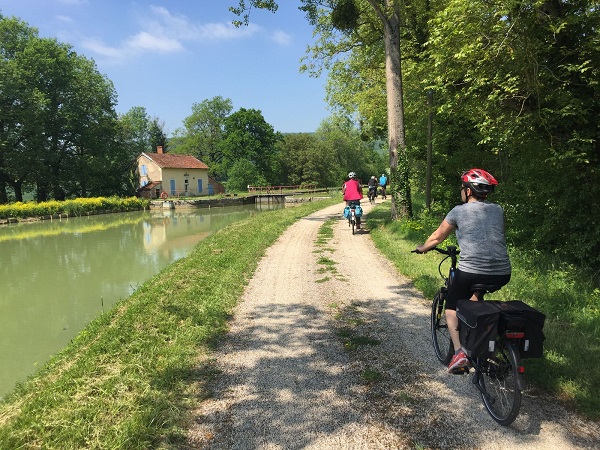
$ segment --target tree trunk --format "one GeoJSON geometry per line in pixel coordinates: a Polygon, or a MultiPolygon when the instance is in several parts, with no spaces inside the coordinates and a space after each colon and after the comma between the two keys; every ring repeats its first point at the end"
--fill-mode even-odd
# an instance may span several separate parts
{"type": "Polygon", "coordinates": [[[393,219],[408,217],[412,216],[409,180],[409,169],[404,130],[404,116],[402,84],[399,19],[396,14],[392,14],[384,23],[384,34],[386,69],[386,82],[389,156],[390,160],[390,192],[392,201],[391,212],[393,219]]]}
{"type": "Polygon", "coordinates": [[[12,185],[15,195],[15,201],[18,202],[23,202],[23,181],[21,180],[16,180],[12,185]]]}

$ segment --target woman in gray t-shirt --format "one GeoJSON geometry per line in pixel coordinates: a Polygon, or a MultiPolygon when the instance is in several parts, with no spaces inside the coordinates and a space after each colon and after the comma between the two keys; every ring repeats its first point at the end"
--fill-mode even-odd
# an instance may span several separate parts
{"type": "Polygon", "coordinates": [[[455,354],[450,363],[448,371],[468,365],[466,353],[461,349],[458,330],[458,319],[456,315],[456,304],[459,299],[469,299],[477,301],[479,293],[471,293],[472,284],[491,284],[503,286],[509,282],[511,274],[511,266],[506,247],[504,228],[504,214],[501,206],[486,201],[487,196],[498,183],[492,175],[481,169],[471,169],[462,175],[461,197],[463,204],[455,207],[449,212],[436,231],[434,231],[424,244],[417,247],[416,252],[425,253],[444,241],[452,232],[456,232],[457,240],[461,251],[459,263],[447,295],[446,304],[446,319],[455,350],[455,354]]]}

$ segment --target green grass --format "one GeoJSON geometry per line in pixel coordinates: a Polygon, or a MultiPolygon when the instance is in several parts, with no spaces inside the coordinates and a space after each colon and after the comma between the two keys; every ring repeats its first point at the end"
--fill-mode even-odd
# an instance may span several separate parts
{"type": "Polygon", "coordinates": [[[223,229],[202,241],[189,256],[174,263],[140,287],[132,296],[122,301],[112,310],[92,322],[59,354],[0,404],[0,449],[30,448],[59,449],[71,448],[116,449],[178,448],[184,438],[191,410],[203,399],[211,395],[207,387],[216,374],[210,361],[204,361],[208,350],[227,329],[227,321],[247,282],[264,252],[290,224],[307,214],[340,201],[335,199],[308,203],[293,208],[261,213],[223,229]]]}
{"type": "MultiPolygon", "coordinates": [[[[489,299],[506,300],[519,299],[545,313],[547,317],[544,330],[546,337],[544,358],[525,360],[527,381],[554,394],[585,415],[594,419],[600,418],[600,361],[600,289],[590,282],[590,277],[573,267],[560,263],[553,257],[511,248],[510,253],[514,273],[509,284],[500,291],[489,296],[489,299]]],[[[399,271],[409,277],[426,298],[432,298],[442,282],[438,274],[438,266],[442,256],[434,252],[423,255],[409,253],[437,227],[438,222],[430,218],[420,221],[390,221],[389,203],[377,207],[368,215],[368,226],[372,230],[370,234],[376,245],[395,265],[399,271]]],[[[444,265],[442,270],[447,274],[448,266],[444,265]]]]}
{"type": "Polygon", "coordinates": [[[369,383],[373,383],[378,381],[382,379],[383,377],[381,373],[375,370],[368,368],[361,373],[361,377],[365,382],[369,383]]]}

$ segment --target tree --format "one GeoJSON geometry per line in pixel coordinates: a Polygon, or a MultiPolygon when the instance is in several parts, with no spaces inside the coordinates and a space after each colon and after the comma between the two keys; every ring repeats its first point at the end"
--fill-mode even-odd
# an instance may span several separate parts
{"type": "Polygon", "coordinates": [[[120,160],[124,147],[116,142],[117,124],[115,111],[116,95],[113,84],[97,70],[94,62],[75,53],[70,46],[52,39],[39,38],[36,30],[16,19],[7,19],[0,16],[0,69],[2,77],[2,88],[0,92],[0,201],[7,201],[6,186],[12,187],[16,200],[22,200],[24,188],[35,188],[37,201],[89,195],[100,190],[106,192],[112,185],[106,182],[115,174],[115,162],[120,160]]]}
{"type": "Polygon", "coordinates": [[[238,160],[245,159],[254,165],[259,175],[265,180],[270,183],[273,178],[273,170],[277,148],[276,143],[281,139],[281,135],[275,132],[272,126],[267,123],[259,110],[239,108],[241,109],[226,118],[224,122],[224,136],[219,145],[219,149],[223,157],[220,165],[221,177],[231,178],[230,170],[238,160]]]}
{"type": "Polygon", "coordinates": [[[600,236],[592,224],[599,221],[600,151],[598,115],[600,109],[598,75],[600,68],[600,48],[597,41],[600,17],[596,2],[584,0],[575,2],[450,0],[437,12],[431,23],[431,37],[429,43],[428,78],[439,94],[438,120],[444,121],[444,129],[438,137],[438,151],[443,148],[444,165],[457,169],[475,159],[488,167],[501,181],[497,198],[506,204],[511,242],[550,252],[556,252],[588,267],[600,268],[600,236]],[[569,233],[564,233],[565,223],[569,223],[569,233]]]}
{"type": "MultiPolygon", "coordinates": [[[[311,24],[325,29],[332,27],[346,34],[354,33],[360,26],[360,19],[376,19],[379,25],[380,37],[383,41],[385,56],[387,111],[387,126],[389,158],[391,176],[392,218],[412,216],[409,177],[409,169],[404,126],[404,112],[400,45],[401,33],[401,6],[405,3],[397,0],[301,0],[303,10],[311,24]]],[[[238,7],[229,9],[243,18],[243,23],[249,23],[249,12],[252,7],[265,9],[275,12],[277,7],[276,1],[249,0],[247,6],[245,0],[240,0],[238,7]]],[[[329,46],[329,51],[334,47],[329,46]]]]}
{"type": "Polygon", "coordinates": [[[138,155],[144,152],[154,152],[156,147],[152,147],[150,134],[151,120],[145,108],[146,107],[136,106],[129,109],[126,113],[119,116],[120,134],[120,140],[131,149],[131,154],[138,155]]]}
{"type": "Polygon", "coordinates": [[[193,155],[209,166],[210,175],[221,181],[224,171],[220,168],[223,156],[219,147],[225,132],[225,119],[232,113],[232,100],[217,96],[192,105],[192,114],[184,119],[184,130],[176,130],[175,136],[176,146],[175,153],[193,155]]]}
{"type": "Polygon", "coordinates": [[[241,158],[233,163],[228,172],[229,178],[227,182],[227,188],[231,191],[246,191],[248,186],[263,186],[267,184],[266,180],[258,170],[255,164],[247,159],[241,158]]]}
{"type": "Polygon", "coordinates": [[[167,134],[166,134],[164,121],[161,121],[158,117],[154,117],[149,124],[149,139],[150,147],[154,152],[157,147],[162,147],[165,153],[169,151],[168,145],[167,134]]]}
{"type": "Polygon", "coordinates": [[[19,57],[37,36],[37,31],[29,27],[23,22],[15,18],[5,18],[0,15],[0,152],[0,203],[8,202],[7,186],[12,188],[17,201],[23,201],[23,189],[31,180],[31,173],[36,161],[35,156],[28,148],[32,146],[34,141],[43,133],[38,115],[42,99],[40,93],[30,87],[22,75],[27,69],[19,57]]]}

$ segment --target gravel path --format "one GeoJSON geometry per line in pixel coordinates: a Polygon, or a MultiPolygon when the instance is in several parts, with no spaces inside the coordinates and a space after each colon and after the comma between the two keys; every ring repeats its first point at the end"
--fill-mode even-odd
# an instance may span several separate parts
{"type": "MultiPolygon", "coordinates": [[[[375,248],[366,229],[353,235],[340,213],[344,206],[340,204],[320,211],[297,222],[267,251],[236,310],[226,341],[214,356],[219,375],[214,383],[214,396],[203,403],[194,425],[188,432],[188,448],[231,449],[362,449],[429,448],[543,449],[600,448],[599,424],[586,422],[563,409],[553,400],[526,391],[519,418],[509,427],[500,427],[488,416],[469,377],[448,375],[435,358],[429,338],[429,305],[375,248]],[[319,240],[319,229],[329,218],[335,235],[326,242],[319,240]]],[[[364,202],[363,208],[367,214],[371,206],[364,202]]]]}

